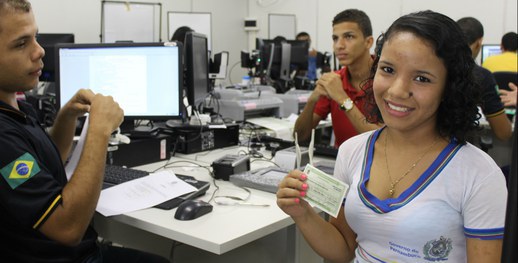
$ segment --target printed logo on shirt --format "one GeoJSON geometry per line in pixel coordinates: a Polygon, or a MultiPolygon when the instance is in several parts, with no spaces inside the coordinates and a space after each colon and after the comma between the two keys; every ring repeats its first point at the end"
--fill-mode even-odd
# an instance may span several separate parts
{"type": "Polygon", "coordinates": [[[39,173],[40,169],[36,161],[33,156],[29,153],[25,153],[9,164],[1,169],[0,168],[0,172],[2,176],[10,186],[13,190],[28,180],[36,174],[39,173]]]}
{"type": "Polygon", "coordinates": [[[452,241],[450,238],[446,238],[442,236],[437,240],[431,240],[427,242],[423,248],[424,258],[424,259],[432,261],[444,261],[448,260],[448,257],[453,247],[452,246],[452,241]]]}

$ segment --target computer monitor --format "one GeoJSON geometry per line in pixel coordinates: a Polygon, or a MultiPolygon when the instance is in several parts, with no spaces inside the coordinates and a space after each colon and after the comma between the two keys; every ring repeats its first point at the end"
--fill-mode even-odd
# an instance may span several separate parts
{"type": "Polygon", "coordinates": [[[199,110],[197,106],[204,100],[210,91],[210,84],[208,70],[209,72],[208,59],[208,46],[207,37],[202,34],[194,32],[188,32],[186,35],[184,44],[185,52],[185,85],[186,93],[189,104],[195,110],[199,110]]]}
{"type": "Polygon", "coordinates": [[[214,58],[209,64],[210,71],[209,76],[210,79],[225,79],[227,75],[227,69],[228,65],[229,53],[228,51],[222,51],[222,52],[214,54],[214,58]]]}
{"type": "Polygon", "coordinates": [[[181,45],[173,42],[164,43],[113,43],[91,44],[58,44],[56,48],[56,93],[57,103],[60,108],[81,88],[90,88],[93,92],[113,96],[124,111],[125,122],[129,120],[161,120],[178,119],[182,117],[182,79],[183,75],[181,45]]]}
{"type": "Polygon", "coordinates": [[[256,49],[259,50],[260,61],[260,66],[257,70],[267,77],[273,80],[288,80],[290,74],[289,70],[290,66],[289,67],[291,52],[291,46],[286,43],[275,42],[274,40],[257,38],[256,41],[256,49]]]}
{"type": "Polygon", "coordinates": [[[482,45],[481,56],[481,65],[485,60],[486,58],[490,56],[499,54],[501,53],[501,49],[499,44],[484,44],[482,45]]]}
{"type": "Polygon", "coordinates": [[[45,55],[42,60],[43,60],[44,66],[42,70],[42,73],[39,79],[42,81],[55,82],[55,64],[54,60],[55,56],[54,52],[56,44],[61,43],[75,43],[74,34],[68,33],[39,33],[37,37],[37,42],[41,45],[45,52],[45,55]]]}
{"type": "Polygon", "coordinates": [[[288,40],[288,44],[292,45],[291,46],[291,50],[290,63],[291,70],[307,70],[308,68],[309,45],[309,41],[295,40],[288,40]]]}
{"type": "Polygon", "coordinates": [[[287,46],[282,44],[271,39],[264,39],[256,38],[256,49],[261,51],[261,62],[262,70],[268,71],[268,66],[271,65],[270,72],[272,79],[286,79],[294,70],[307,70],[308,64],[309,42],[297,40],[289,40],[284,43],[289,45],[287,46]],[[273,52],[273,56],[271,53],[271,45],[274,45],[273,52]],[[286,68],[288,68],[288,72],[286,72],[286,68]]]}

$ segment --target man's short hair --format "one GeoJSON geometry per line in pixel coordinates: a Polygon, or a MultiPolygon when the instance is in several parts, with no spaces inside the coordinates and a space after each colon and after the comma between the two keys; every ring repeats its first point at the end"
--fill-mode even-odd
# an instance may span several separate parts
{"type": "Polygon", "coordinates": [[[28,12],[31,10],[31,3],[25,0],[0,0],[0,12],[8,9],[17,10],[28,12]]]}
{"type": "MultiPolygon", "coordinates": [[[[0,18],[7,12],[20,11],[25,12],[29,12],[31,9],[31,3],[25,0],[0,0],[0,18]]],[[[0,33],[2,32],[2,28],[0,28],[0,33]]]]}
{"type": "Polygon", "coordinates": [[[308,37],[309,39],[310,35],[306,32],[302,31],[303,32],[300,32],[297,34],[295,39],[297,39],[301,37],[308,37]]]}
{"type": "Polygon", "coordinates": [[[469,46],[470,45],[472,44],[476,41],[484,36],[484,31],[483,26],[480,22],[480,21],[472,17],[465,17],[458,20],[457,23],[461,29],[466,40],[469,46]]]}
{"type": "Polygon", "coordinates": [[[372,27],[371,22],[369,18],[363,11],[356,9],[346,9],[335,16],[332,22],[333,26],[339,23],[346,22],[352,22],[357,23],[364,36],[365,37],[372,36],[372,27]]]}
{"type": "Polygon", "coordinates": [[[517,43],[518,37],[517,33],[513,32],[507,32],[502,38],[501,44],[504,50],[507,51],[516,52],[517,50],[517,43]]]}

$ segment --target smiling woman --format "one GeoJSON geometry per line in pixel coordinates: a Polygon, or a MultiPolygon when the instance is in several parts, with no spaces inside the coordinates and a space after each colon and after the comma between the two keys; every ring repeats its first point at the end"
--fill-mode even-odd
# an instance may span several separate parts
{"type": "Polygon", "coordinates": [[[462,34],[455,21],[441,14],[429,10],[403,16],[395,21],[377,41],[376,55],[369,80],[364,87],[369,104],[364,108],[371,109],[369,120],[385,123],[384,128],[361,134],[346,141],[340,147],[333,175],[350,186],[344,204],[337,218],[330,218],[328,223],[324,222],[301,197],[312,189],[311,181],[301,171],[293,171],[281,181],[277,194],[279,207],[293,218],[312,247],[322,256],[332,261],[347,261],[356,256],[355,262],[415,262],[418,257],[419,261],[484,262],[497,262],[500,258],[504,225],[506,190],[503,174],[492,158],[466,141],[467,133],[476,128],[478,116],[477,106],[478,98],[477,87],[471,74],[474,63],[468,46],[462,41],[462,34]]]}
{"type": "MultiPolygon", "coordinates": [[[[435,61],[414,59],[415,63],[422,63],[420,67],[416,64],[408,65],[408,67],[414,67],[417,73],[414,85],[419,81],[421,86],[439,85],[444,86],[444,90],[440,95],[439,106],[437,110],[437,127],[442,136],[451,136],[463,143],[468,135],[477,125],[477,121],[480,117],[476,105],[480,95],[479,86],[469,73],[475,65],[471,57],[469,48],[464,42],[452,39],[454,31],[444,30],[438,26],[441,22],[427,19],[426,23],[413,25],[407,24],[393,24],[386,33],[380,36],[376,45],[376,51],[377,57],[373,65],[371,78],[375,81],[377,77],[381,77],[380,70],[391,71],[396,69],[384,67],[382,57],[382,51],[388,47],[393,36],[397,36],[399,43],[402,44],[410,38],[417,38],[416,43],[434,54],[427,55],[436,57],[435,61]],[[444,78],[440,78],[437,74],[433,75],[428,69],[441,65],[445,69],[444,78]],[[444,85],[436,82],[444,80],[444,85]],[[406,39],[399,34],[405,33],[406,39]],[[424,61],[431,64],[426,66],[424,61]],[[446,75],[448,80],[446,84],[446,75]]],[[[380,111],[382,107],[378,104],[378,108],[374,108],[375,112],[371,113],[371,120],[385,120],[380,111]]],[[[404,48],[398,48],[399,53],[390,56],[401,56],[396,59],[407,59],[401,51],[408,51],[404,48]]],[[[449,28],[459,30],[458,25],[450,25],[449,28]]],[[[408,90],[409,94],[415,92],[415,90],[408,90]]],[[[405,47],[412,48],[407,42],[405,47]]],[[[421,59],[425,59],[426,55],[422,55],[421,59]]],[[[420,52],[414,48],[413,52],[420,52]]],[[[369,98],[374,99],[375,95],[369,98]]],[[[408,61],[402,60],[409,64],[408,61]]]]}

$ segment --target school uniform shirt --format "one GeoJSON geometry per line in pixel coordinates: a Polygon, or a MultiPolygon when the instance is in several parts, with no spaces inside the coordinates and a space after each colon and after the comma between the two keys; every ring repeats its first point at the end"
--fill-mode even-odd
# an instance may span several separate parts
{"type": "Polygon", "coordinates": [[[399,197],[380,200],[366,190],[366,183],[369,181],[375,143],[382,129],[361,134],[346,141],[339,149],[334,176],[350,185],[344,205],[346,220],[357,236],[356,262],[467,262],[466,238],[493,239],[503,239],[507,192],[504,177],[500,169],[490,157],[479,149],[470,144],[460,145],[453,139],[429,167],[410,188],[404,191],[399,197]]]}
{"type": "Polygon", "coordinates": [[[65,172],[61,158],[57,148],[49,137],[36,120],[36,114],[30,105],[20,101],[19,105],[20,111],[0,101],[0,173],[2,177],[0,181],[0,235],[5,242],[0,248],[0,261],[4,262],[75,262],[97,250],[96,240],[97,234],[92,227],[88,228],[83,239],[77,247],[71,247],[62,245],[48,238],[38,231],[39,227],[49,218],[62,201],[61,193],[67,181],[65,172]]]}

